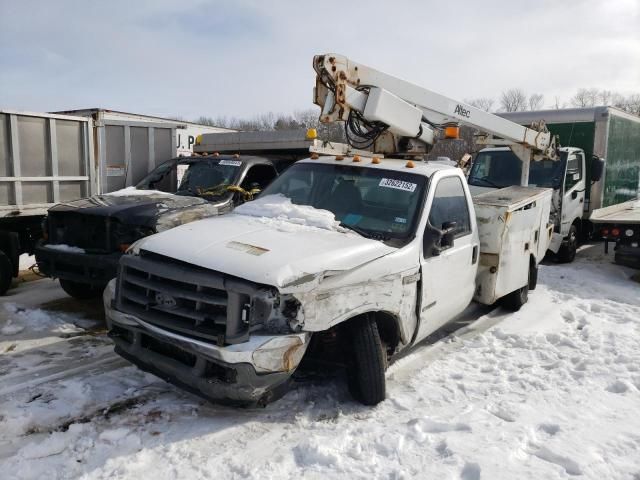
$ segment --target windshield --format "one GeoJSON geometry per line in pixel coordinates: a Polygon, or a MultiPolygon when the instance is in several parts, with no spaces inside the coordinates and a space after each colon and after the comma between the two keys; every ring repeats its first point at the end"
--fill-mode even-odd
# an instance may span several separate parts
{"type": "MultiPolygon", "coordinates": [[[[478,153],[473,163],[468,180],[469,185],[501,188],[514,185],[520,185],[522,162],[512,151],[482,151],[478,153]]],[[[560,161],[547,160],[535,161],[530,162],[529,177],[529,186],[559,188],[561,184],[566,160],[566,152],[560,152],[560,161]]]]}
{"type": "Polygon", "coordinates": [[[225,188],[238,182],[242,164],[241,160],[219,159],[199,159],[190,157],[166,162],[156,168],[135,187],[144,190],[159,190],[180,195],[210,197],[221,197],[232,194],[225,188]]]}
{"type": "Polygon", "coordinates": [[[331,211],[342,226],[353,230],[366,237],[385,240],[396,239],[406,239],[413,234],[418,211],[427,180],[424,176],[407,172],[339,165],[301,163],[292,166],[263,191],[261,195],[281,194],[291,199],[292,203],[331,211]]]}

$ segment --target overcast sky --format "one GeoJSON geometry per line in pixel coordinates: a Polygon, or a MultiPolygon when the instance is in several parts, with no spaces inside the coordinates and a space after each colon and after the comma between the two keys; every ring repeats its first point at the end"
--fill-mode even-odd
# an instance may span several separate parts
{"type": "Polygon", "coordinates": [[[177,115],[190,120],[201,116],[247,116],[269,111],[286,113],[314,107],[311,102],[314,73],[311,65],[313,54],[335,52],[457,99],[487,96],[497,98],[502,90],[513,86],[545,95],[545,107],[552,104],[556,95],[567,101],[578,87],[598,87],[626,93],[640,92],[640,0],[458,0],[454,2],[421,0],[355,1],[290,1],[120,0],[98,1],[74,0],[0,0],[0,108],[41,111],[94,107],[158,115],[177,115]]]}

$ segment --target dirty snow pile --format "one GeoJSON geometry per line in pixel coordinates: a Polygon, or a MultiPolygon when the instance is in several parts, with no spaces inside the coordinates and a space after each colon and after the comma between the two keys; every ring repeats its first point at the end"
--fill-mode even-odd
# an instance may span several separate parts
{"type": "Polygon", "coordinates": [[[340,231],[344,230],[339,225],[340,222],[336,220],[334,214],[327,210],[319,209],[306,205],[297,205],[292,203],[292,200],[281,194],[263,196],[251,202],[244,203],[235,209],[233,213],[249,216],[263,218],[267,224],[269,220],[272,220],[319,228],[327,230],[340,231]]]}
{"type": "Polygon", "coordinates": [[[387,400],[372,409],[352,402],[342,381],[329,377],[300,379],[286,396],[264,409],[238,409],[211,405],[134,368],[111,353],[106,337],[81,336],[17,354],[12,351],[0,352],[0,470],[6,478],[166,479],[315,478],[421,478],[474,480],[553,479],[640,479],[640,285],[629,280],[632,270],[610,264],[597,246],[580,251],[574,265],[542,265],[538,287],[520,312],[512,314],[500,309],[471,309],[464,319],[473,319],[444,339],[428,341],[389,367],[387,400]]]}
{"type": "Polygon", "coordinates": [[[72,315],[61,313],[54,315],[40,309],[26,309],[13,303],[5,303],[2,305],[6,318],[4,321],[0,320],[0,348],[5,341],[11,342],[14,338],[6,338],[26,331],[29,334],[45,331],[57,334],[66,334],[75,333],[83,330],[81,326],[87,327],[87,322],[72,315]]]}

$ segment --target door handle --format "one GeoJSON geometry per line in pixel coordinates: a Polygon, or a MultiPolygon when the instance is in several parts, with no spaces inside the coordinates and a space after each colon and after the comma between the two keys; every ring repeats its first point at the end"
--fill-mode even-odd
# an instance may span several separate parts
{"type": "Polygon", "coordinates": [[[478,259],[478,246],[476,245],[473,246],[472,255],[472,265],[476,264],[476,263],[478,259]]]}

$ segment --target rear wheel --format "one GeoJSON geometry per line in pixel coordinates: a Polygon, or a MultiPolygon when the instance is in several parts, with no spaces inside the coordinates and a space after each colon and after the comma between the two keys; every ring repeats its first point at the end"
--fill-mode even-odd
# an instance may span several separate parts
{"type": "Polygon", "coordinates": [[[58,279],[63,290],[70,296],[79,300],[83,300],[96,299],[101,297],[104,290],[105,286],[94,286],[87,284],[62,279],[58,279]]]}
{"type": "Polygon", "coordinates": [[[537,266],[534,261],[529,265],[528,276],[528,281],[526,285],[519,289],[507,295],[501,299],[502,306],[507,309],[516,312],[528,301],[528,293],[530,289],[533,290],[537,284],[537,266]]]}
{"type": "Polygon", "coordinates": [[[528,300],[528,296],[529,286],[527,285],[509,294],[502,298],[502,306],[507,309],[514,312],[519,310],[528,300]]]}
{"type": "Polygon", "coordinates": [[[350,392],[356,400],[366,405],[375,405],[383,401],[386,396],[386,381],[385,377],[386,363],[386,354],[374,319],[367,317],[353,323],[351,330],[353,353],[352,359],[347,368],[347,372],[350,392]]]}
{"type": "Polygon", "coordinates": [[[8,256],[4,252],[0,251],[0,295],[4,295],[10,287],[13,276],[13,266],[8,256]]]}
{"type": "Polygon", "coordinates": [[[575,258],[577,250],[578,242],[578,233],[576,225],[572,225],[566,240],[562,245],[558,251],[556,257],[558,262],[563,263],[568,263],[572,262],[575,258]]]}
{"type": "Polygon", "coordinates": [[[529,283],[528,281],[529,290],[531,291],[535,290],[536,286],[537,286],[538,274],[538,266],[532,258],[529,270],[529,283]]]}

